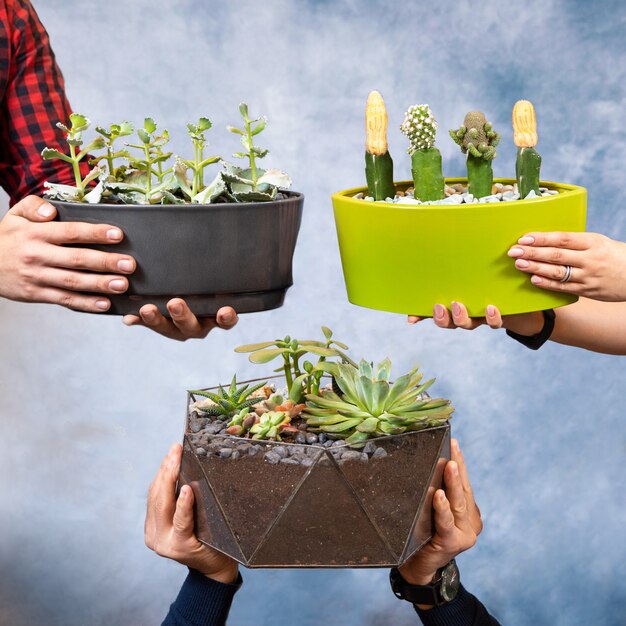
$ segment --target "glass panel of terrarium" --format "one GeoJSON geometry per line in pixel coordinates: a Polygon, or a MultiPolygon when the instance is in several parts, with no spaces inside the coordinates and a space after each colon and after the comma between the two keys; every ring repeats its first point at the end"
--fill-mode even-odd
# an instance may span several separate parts
{"type": "MultiPolygon", "coordinates": [[[[398,561],[404,552],[408,538],[430,483],[443,441],[449,431],[447,426],[371,440],[360,450],[348,448],[334,452],[339,468],[351,485],[374,524],[387,542],[398,561]]],[[[426,531],[427,539],[430,535],[430,522],[426,531]]]]}
{"type": "Polygon", "coordinates": [[[250,560],[250,567],[335,567],[388,566],[396,561],[391,554],[357,500],[354,493],[338,470],[336,463],[324,453],[319,459],[294,496],[264,542],[250,560]]]}
{"type": "Polygon", "coordinates": [[[248,560],[258,547],[292,495],[321,452],[319,447],[276,442],[261,441],[216,435],[210,435],[205,454],[198,459],[223,512],[244,556],[248,560]]]}
{"type": "Polygon", "coordinates": [[[240,562],[245,563],[244,558],[212,491],[208,483],[190,443],[186,436],[184,444],[179,483],[181,485],[188,484],[193,488],[195,504],[195,519],[196,525],[195,532],[198,538],[205,543],[231,556],[240,562]]]}
{"type": "Polygon", "coordinates": [[[434,493],[438,489],[442,487],[444,470],[448,460],[450,459],[450,431],[449,426],[446,428],[433,464],[433,470],[424,493],[424,498],[419,509],[417,517],[410,533],[404,553],[402,556],[402,563],[406,560],[425,543],[431,538],[433,531],[433,510],[432,506],[434,493]]]}

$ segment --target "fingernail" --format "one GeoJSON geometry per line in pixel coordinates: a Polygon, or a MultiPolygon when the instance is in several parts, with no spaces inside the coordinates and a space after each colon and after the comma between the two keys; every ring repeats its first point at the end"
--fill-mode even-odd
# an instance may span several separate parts
{"type": "Polygon", "coordinates": [[[47,203],[43,203],[45,204],[40,205],[38,209],[37,208],[37,213],[42,217],[46,218],[50,217],[54,214],[55,210],[55,208],[51,205],[47,203]]]}
{"type": "Polygon", "coordinates": [[[436,319],[443,319],[445,315],[445,308],[444,306],[440,304],[436,304],[434,307],[434,314],[436,319]]]}
{"type": "Polygon", "coordinates": [[[118,229],[111,229],[107,231],[106,235],[108,239],[115,241],[121,240],[122,238],[122,231],[118,229]]]}
{"type": "Polygon", "coordinates": [[[131,272],[133,269],[134,265],[132,261],[127,259],[123,259],[119,261],[118,260],[117,266],[118,270],[124,272],[131,272]]]}
{"type": "Polygon", "coordinates": [[[491,317],[495,316],[496,312],[496,310],[494,306],[492,305],[488,305],[486,308],[486,312],[487,316],[491,317]]]}
{"type": "Polygon", "coordinates": [[[537,285],[541,284],[543,282],[541,277],[537,276],[532,276],[531,279],[531,283],[537,285]]]}
{"type": "Polygon", "coordinates": [[[142,314],[142,318],[143,316],[144,320],[150,322],[154,320],[156,316],[154,312],[155,311],[150,310],[143,313],[142,314]]]}
{"type": "Polygon", "coordinates": [[[523,256],[524,252],[523,248],[513,247],[507,252],[508,256],[513,257],[518,257],[523,256]]]}
{"type": "Polygon", "coordinates": [[[97,300],[95,304],[97,308],[104,311],[109,309],[110,304],[108,300],[97,300]]]}
{"type": "Polygon", "coordinates": [[[456,302],[452,302],[451,306],[453,315],[456,316],[460,315],[461,313],[461,309],[458,303],[456,302]]]}
{"type": "Polygon", "coordinates": [[[531,245],[535,242],[535,238],[531,236],[526,235],[526,236],[521,237],[518,241],[519,244],[524,245],[531,245]]]}
{"type": "Polygon", "coordinates": [[[109,287],[112,291],[121,292],[125,291],[127,287],[127,284],[125,280],[121,279],[114,279],[109,282],[109,287]]]}
{"type": "Polygon", "coordinates": [[[181,304],[175,304],[170,307],[171,314],[176,315],[181,315],[183,312],[183,308],[181,304]]]}
{"type": "Polygon", "coordinates": [[[523,259],[517,259],[515,262],[515,266],[520,269],[524,269],[529,267],[529,262],[523,259]]]}

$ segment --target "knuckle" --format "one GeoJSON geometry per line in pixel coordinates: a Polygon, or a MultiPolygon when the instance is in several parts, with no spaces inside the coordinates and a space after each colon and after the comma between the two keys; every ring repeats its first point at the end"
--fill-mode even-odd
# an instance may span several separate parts
{"type": "Polygon", "coordinates": [[[71,273],[66,273],[63,278],[62,282],[65,289],[72,291],[76,291],[79,286],[79,282],[78,278],[75,274],[71,273]]]}
{"type": "Polygon", "coordinates": [[[21,260],[23,265],[29,266],[36,265],[41,263],[41,256],[37,250],[38,249],[26,249],[21,254],[21,260]]]}
{"type": "Polygon", "coordinates": [[[560,249],[556,248],[551,253],[550,257],[552,261],[559,261],[562,259],[563,255],[562,251],[560,249]]]}
{"type": "Polygon", "coordinates": [[[64,238],[67,243],[75,243],[79,241],[80,235],[78,226],[72,223],[66,223],[64,229],[64,238]]]}
{"type": "Polygon", "coordinates": [[[62,306],[68,308],[72,309],[76,307],[76,303],[75,299],[72,294],[68,293],[62,293],[58,298],[57,303],[62,306]]]}
{"type": "Polygon", "coordinates": [[[85,255],[82,251],[78,250],[72,251],[69,261],[70,260],[71,267],[83,268],[85,264],[85,255]]]}
{"type": "Polygon", "coordinates": [[[559,233],[557,237],[558,245],[561,247],[563,247],[568,248],[571,243],[571,237],[569,233],[563,232],[559,232],[559,233]]]}

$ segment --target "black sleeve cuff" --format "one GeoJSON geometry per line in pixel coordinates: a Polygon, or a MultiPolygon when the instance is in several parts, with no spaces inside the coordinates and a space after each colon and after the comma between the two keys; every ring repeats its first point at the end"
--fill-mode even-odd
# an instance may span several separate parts
{"type": "Polygon", "coordinates": [[[240,573],[234,584],[225,584],[210,579],[195,570],[191,569],[181,588],[177,598],[171,606],[168,614],[161,626],[225,626],[234,596],[241,586],[243,581],[240,573]]]}
{"type": "Polygon", "coordinates": [[[489,614],[485,608],[476,597],[471,594],[461,585],[455,599],[444,605],[428,610],[424,610],[414,607],[424,626],[500,626],[499,622],[489,614]]]}

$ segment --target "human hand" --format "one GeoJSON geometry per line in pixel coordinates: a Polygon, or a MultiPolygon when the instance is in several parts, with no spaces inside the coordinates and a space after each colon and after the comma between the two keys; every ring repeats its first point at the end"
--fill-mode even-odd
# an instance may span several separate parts
{"type": "Polygon", "coordinates": [[[438,489],[433,496],[435,534],[428,543],[424,546],[403,565],[399,569],[401,576],[411,585],[426,585],[430,583],[438,570],[462,552],[474,546],[483,527],[480,511],[475,502],[463,457],[457,441],[454,437],[451,441],[451,459],[447,464],[444,471],[444,481],[445,489],[438,489]]]}
{"type": "Polygon", "coordinates": [[[125,315],[122,322],[129,326],[144,326],[166,337],[177,340],[182,341],[192,338],[204,338],[212,329],[217,327],[228,330],[237,324],[238,318],[236,311],[231,307],[223,307],[218,310],[216,317],[197,318],[183,299],[179,298],[174,298],[167,303],[167,309],[171,316],[171,319],[166,318],[155,305],[150,304],[142,306],[138,315],[125,315]]]}
{"type": "Polygon", "coordinates": [[[189,485],[183,485],[176,500],[176,483],[178,478],[182,453],[182,446],[174,443],[164,459],[156,476],[149,489],[144,533],[145,545],[160,556],[171,559],[198,571],[209,578],[222,583],[233,584],[238,576],[238,565],[235,560],[201,543],[194,533],[194,493],[189,485]]]}
{"type": "MultiPolygon", "coordinates": [[[[487,305],[484,317],[469,317],[466,306],[458,302],[452,302],[449,311],[443,304],[436,304],[433,313],[433,320],[438,327],[452,329],[460,328],[468,330],[473,330],[482,325],[487,325],[493,329],[504,328],[525,336],[532,336],[540,332],[543,327],[544,321],[542,312],[535,312],[502,316],[498,308],[493,305],[487,305]]],[[[428,318],[417,316],[408,316],[408,323],[413,324],[428,318]]]]}
{"type": "Polygon", "coordinates": [[[613,240],[601,234],[577,232],[547,232],[545,233],[530,233],[520,238],[515,246],[508,251],[508,255],[516,259],[515,264],[517,269],[531,275],[531,282],[540,288],[570,293],[602,301],[626,301],[626,243],[613,240]],[[566,275],[566,266],[571,266],[571,275],[567,282],[560,282],[566,275]]]}
{"type": "Polygon", "coordinates": [[[49,303],[58,304],[71,309],[90,312],[103,312],[109,309],[111,300],[101,295],[87,295],[79,292],[92,292],[96,294],[120,294],[128,289],[128,280],[123,274],[131,274],[136,268],[135,260],[131,256],[93,250],[86,248],[66,247],[62,244],[114,244],[122,241],[123,233],[119,228],[109,225],[72,222],[52,222],[56,214],[55,207],[42,199],[32,195],[25,198],[10,209],[0,222],[0,295],[16,301],[49,303]]]}

